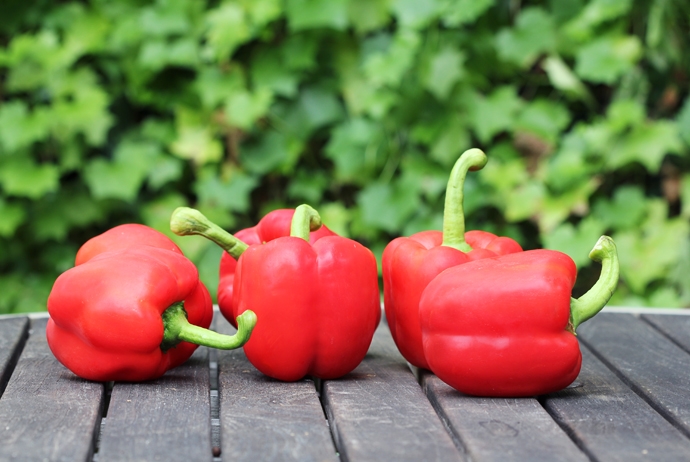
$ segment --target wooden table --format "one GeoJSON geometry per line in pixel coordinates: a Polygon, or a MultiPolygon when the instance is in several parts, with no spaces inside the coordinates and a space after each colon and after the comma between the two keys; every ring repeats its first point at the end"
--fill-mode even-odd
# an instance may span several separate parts
{"type": "MultiPolygon", "coordinates": [[[[0,461],[123,461],[302,460],[441,461],[460,460],[485,461],[690,460],[690,315],[605,312],[582,326],[579,332],[584,358],[582,372],[574,385],[559,393],[527,399],[481,399],[461,395],[427,372],[412,371],[396,350],[385,323],[380,326],[367,358],[351,375],[336,381],[283,383],[264,377],[248,363],[242,351],[214,352],[200,347],[190,361],[154,382],[102,384],[79,380],[56,361],[45,344],[45,317],[2,317],[0,330],[0,461]]],[[[219,330],[229,332],[232,328],[224,321],[216,323],[219,330]]]]}

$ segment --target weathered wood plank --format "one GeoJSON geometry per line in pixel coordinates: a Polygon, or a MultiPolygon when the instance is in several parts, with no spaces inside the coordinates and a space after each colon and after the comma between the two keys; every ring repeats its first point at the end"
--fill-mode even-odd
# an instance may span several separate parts
{"type": "Polygon", "coordinates": [[[386,324],[381,325],[377,331],[367,357],[352,373],[339,380],[324,381],[322,397],[342,460],[373,461],[387,460],[406,461],[439,461],[462,460],[462,454],[456,447],[405,361],[396,348],[386,324]]]}
{"type": "Polygon", "coordinates": [[[464,447],[472,461],[478,462],[487,461],[551,461],[557,453],[559,461],[578,461],[583,462],[589,460],[558,425],[535,398],[509,399],[478,398],[461,394],[429,372],[421,371],[422,385],[430,401],[438,413],[446,423],[458,445],[464,447]]]}
{"type": "Polygon", "coordinates": [[[0,321],[0,397],[2,395],[28,336],[29,320],[26,316],[17,318],[5,319],[0,321]]]}
{"type": "Polygon", "coordinates": [[[32,321],[32,331],[0,402],[0,460],[24,461],[90,461],[100,419],[104,393],[103,384],[81,380],[59,364],[50,351],[45,338],[45,320],[32,321]]]}
{"type": "Polygon", "coordinates": [[[584,451],[594,460],[619,461],[642,460],[667,461],[684,461],[690,459],[690,442],[682,433],[659,414],[644,400],[628,387],[583,345],[583,368],[576,381],[582,386],[567,389],[544,397],[543,403],[548,412],[556,419],[584,451]]]}
{"type": "Polygon", "coordinates": [[[644,314],[640,317],[645,321],[651,324],[665,335],[670,338],[683,348],[685,351],[690,352],[690,314],[682,315],[664,315],[644,314]]]}
{"type": "Polygon", "coordinates": [[[139,383],[115,383],[113,387],[105,426],[102,434],[97,462],[124,461],[185,461],[208,460],[212,459],[211,435],[208,350],[201,346],[186,363],[171,370],[157,380],[139,383]]]}
{"type": "MultiPolygon", "coordinates": [[[[313,381],[307,380],[291,383],[283,383],[264,376],[249,363],[242,350],[218,351],[221,440],[221,458],[227,461],[293,461],[338,461],[326,420],[313,381]]],[[[232,334],[235,330],[222,318],[216,325],[219,332],[232,334]]]]}
{"type": "Polygon", "coordinates": [[[631,315],[602,313],[591,321],[583,325],[578,331],[579,336],[634,389],[645,396],[654,407],[681,428],[690,437],[690,369],[690,355],[648,324],[631,315]]]}

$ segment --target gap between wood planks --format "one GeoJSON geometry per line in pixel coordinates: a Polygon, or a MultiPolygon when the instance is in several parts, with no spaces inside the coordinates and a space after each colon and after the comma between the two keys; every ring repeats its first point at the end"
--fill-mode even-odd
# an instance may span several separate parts
{"type": "MultiPolygon", "coordinates": [[[[621,372],[602,354],[592,345],[580,337],[579,341],[586,345],[593,354],[598,359],[619,379],[661,416],[684,435],[690,439],[690,431],[677,418],[656,402],[639,387],[629,379],[621,372]]],[[[648,325],[664,337],[668,341],[677,346],[684,351],[690,353],[686,346],[678,342],[654,324],[639,314],[661,314],[644,310],[640,312],[634,311],[629,313],[633,314],[638,320],[648,325]]]]}

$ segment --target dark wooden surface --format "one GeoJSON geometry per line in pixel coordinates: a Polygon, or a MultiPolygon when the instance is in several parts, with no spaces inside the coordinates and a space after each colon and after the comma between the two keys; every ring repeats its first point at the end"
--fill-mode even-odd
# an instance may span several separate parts
{"type": "Polygon", "coordinates": [[[106,416],[103,422],[97,459],[111,461],[176,461],[183,462],[208,459],[211,442],[210,403],[210,384],[207,348],[199,348],[185,364],[168,372],[160,379],[140,384],[118,383],[113,384],[106,416]]]}
{"type": "Polygon", "coordinates": [[[384,324],[377,331],[367,357],[352,373],[340,380],[325,381],[322,385],[322,399],[331,427],[336,445],[343,460],[354,460],[379,461],[383,460],[412,461],[428,460],[449,461],[462,459],[440,420],[405,362],[397,350],[387,328],[384,324]]]}
{"type": "MultiPolygon", "coordinates": [[[[190,361],[153,382],[101,384],[79,380],[55,360],[45,342],[45,318],[0,318],[0,391],[0,461],[71,460],[91,462],[176,460],[185,461],[285,460],[330,461],[408,460],[439,461],[453,460],[484,461],[690,461],[690,315],[601,313],[578,330],[584,357],[582,372],[573,386],[552,395],[518,399],[471,398],[458,393],[427,371],[412,370],[399,355],[385,324],[380,325],[367,357],[357,369],[341,380],[282,383],[263,376],[247,361],[242,351],[212,352],[199,348],[190,361]]],[[[218,330],[230,333],[234,331],[222,318],[215,323],[218,330]]]]}
{"type": "Polygon", "coordinates": [[[82,381],[60,365],[54,358],[45,339],[45,320],[32,322],[30,336],[24,347],[0,401],[0,461],[91,461],[104,401],[104,384],[82,381]]]}

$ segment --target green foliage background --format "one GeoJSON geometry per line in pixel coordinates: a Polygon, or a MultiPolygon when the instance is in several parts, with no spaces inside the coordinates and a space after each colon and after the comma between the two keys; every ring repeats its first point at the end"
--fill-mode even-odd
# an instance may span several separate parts
{"type": "MultiPolygon", "coordinates": [[[[482,147],[491,159],[484,170],[469,175],[465,193],[468,229],[482,228],[519,239],[525,248],[545,247],[569,253],[581,269],[576,292],[588,287],[599,273],[586,256],[600,234],[610,233],[619,245],[623,279],[612,304],[690,307],[690,99],[688,95],[690,4],[683,0],[559,0],[541,1],[475,0],[162,0],[8,1],[0,7],[0,313],[41,310],[56,275],[72,266],[76,250],[87,239],[119,223],[141,222],[167,232],[169,215],[177,205],[195,206],[231,232],[251,225],[271,209],[307,202],[318,208],[331,229],[364,242],[378,254],[391,238],[441,226],[443,195],[450,167],[465,148],[482,147]]],[[[198,265],[204,280],[215,293],[220,250],[201,238],[175,238],[198,265]]]]}

